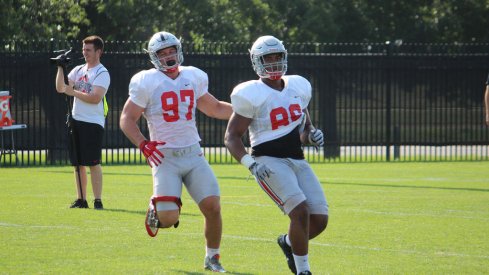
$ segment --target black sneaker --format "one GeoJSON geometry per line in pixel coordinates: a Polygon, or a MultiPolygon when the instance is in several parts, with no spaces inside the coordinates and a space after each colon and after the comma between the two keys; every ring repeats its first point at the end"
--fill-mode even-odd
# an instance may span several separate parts
{"type": "Polygon", "coordinates": [[[286,235],[280,235],[277,240],[278,244],[286,257],[288,266],[290,270],[291,270],[293,274],[297,274],[297,272],[293,255],[291,247],[287,244],[285,239],[286,237],[286,235]]]}
{"type": "Polygon", "coordinates": [[[94,209],[97,210],[103,210],[103,205],[101,199],[95,199],[94,202],[94,209]]]}
{"type": "Polygon", "coordinates": [[[306,270],[307,271],[302,271],[302,272],[298,274],[300,275],[312,275],[312,273],[311,272],[306,270]]]}
{"type": "Polygon", "coordinates": [[[89,208],[88,205],[87,201],[82,199],[78,199],[74,201],[70,207],[71,208],[89,208]]]}

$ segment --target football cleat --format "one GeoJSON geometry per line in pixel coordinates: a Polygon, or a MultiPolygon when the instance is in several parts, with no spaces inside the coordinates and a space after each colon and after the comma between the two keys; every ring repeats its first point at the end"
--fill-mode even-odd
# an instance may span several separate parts
{"type": "Polygon", "coordinates": [[[205,257],[205,262],[204,266],[206,270],[209,270],[214,272],[225,273],[226,271],[222,266],[220,262],[219,261],[220,256],[221,255],[217,254],[212,257],[205,257]]]}
{"type": "Polygon", "coordinates": [[[286,243],[286,235],[280,235],[277,240],[278,245],[279,245],[283,252],[286,257],[288,266],[290,270],[291,270],[293,274],[297,274],[297,272],[293,255],[291,247],[286,243]]]}
{"type": "Polygon", "coordinates": [[[312,275],[312,273],[310,271],[306,270],[307,271],[303,271],[298,274],[300,275],[312,275]]]}
{"type": "Polygon", "coordinates": [[[146,230],[149,236],[154,237],[157,235],[159,228],[159,221],[156,215],[156,211],[155,210],[151,205],[148,209],[146,214],[145,225],[146,230]]]}

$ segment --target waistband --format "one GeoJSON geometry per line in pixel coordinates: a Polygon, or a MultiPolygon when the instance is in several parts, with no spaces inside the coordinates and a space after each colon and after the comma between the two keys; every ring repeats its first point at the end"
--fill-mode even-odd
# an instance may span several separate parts
{"type": "Polygon", "coordinates": [[[195,144],[187,147],[177,148],[161,148],[160,151],[166,156],[182,157],[191,153],[197,152],[197,151],[201,152],[200,148],[201,148],[199,143],[197,143],[195,144]]]}

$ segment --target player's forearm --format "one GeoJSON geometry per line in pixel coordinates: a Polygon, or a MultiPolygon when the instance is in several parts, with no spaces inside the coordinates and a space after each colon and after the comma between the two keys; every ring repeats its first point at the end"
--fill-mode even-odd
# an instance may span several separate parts
{"type": "Polygon", "coordinates": [[[237,136],[232,135],[228,133],[226,133],[224,139],[225,146],[226,146],[231,154],[237,161],[241,161],[242,157],[247,154],[247,152],[241,139],[237,136]]]}
{"type": "Polygon", "coordinates": [[[489,126],[489,85],[487,85],[486,88],[484,97],[485,109],[485,121],[487,126],[489,126]]]}
{"type": "Polygon", "coordinates": [[[489,115],[489,84],[487,87],[486,85],[485,96],[485,104],[486,116],[489,115]]]}
{"type": "Polygon", "coordinates": [[[206,115],[217,119],[225,120],[229,120],[229,119],[233,112],[231,104],[227,102],[223,101],[217,101],[213,106],[209,108],[209,107],[204,110],[203,110],[206,115]]]}
{"type": "Polygon", "coordinates": [[[120,127],[123,132],[126,136],[134,145],[139,146],[139,145],[142,141],[146,139],[141,132],[136,122],[132,120],[123,114],[121,117],[120,122],[120,127]]]}
{"type": "Polygon", "coordinates": [[[217,109],[216,116],[217,119],[228,120],[231,116],[233,112],[232,107],[232,106],[230,103],[222,101],[220,101],[217,109]]]}
{"type": "Polygon", "coordinates": [[[300,140],[303,145],[309,145],[309,141],[308,137],[310,132],[309,128],[308,130],[304,130],[300,135],[300,140]]]}
{"type": "Polygon", "coordinates": [[[308,145],[309,143],[309,138],[308,138],[310,131],[314,129],[314,128],[311,123],[308,113],[306,113],[306,119],[303,131],[302,132],[300,135],[300,139],[302,144],[304,145],[308,145]]]}

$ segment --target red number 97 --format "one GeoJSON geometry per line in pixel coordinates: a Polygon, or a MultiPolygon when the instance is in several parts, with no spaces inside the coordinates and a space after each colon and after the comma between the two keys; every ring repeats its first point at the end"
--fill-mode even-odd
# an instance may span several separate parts
{"type": "MultiPolygon", "coordinates": [[[[161,103],[163,111],[163,119],[167,122],[174,122],[180,120],[179,109],[179,102],[177,93],[173,91],[170,91],[162,93],[161,98],[161,103]]],[[[180,90],[180,100],[183,106],[188,105],[187,111],[185,114],[185,120],[192,120],[192,112],[194,104],[194,94],[193,90],[180,90]]]]}

